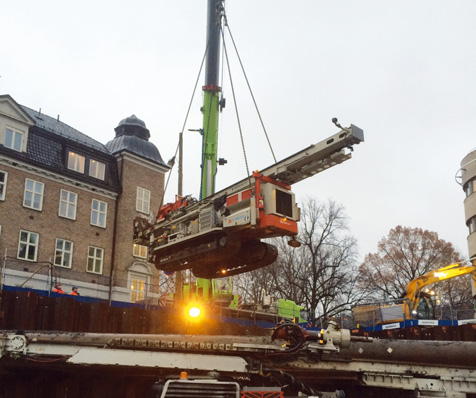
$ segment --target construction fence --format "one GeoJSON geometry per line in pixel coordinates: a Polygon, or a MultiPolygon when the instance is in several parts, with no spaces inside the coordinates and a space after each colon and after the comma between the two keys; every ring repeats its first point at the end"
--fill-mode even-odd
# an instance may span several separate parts
{"type": "Polygon", "coordinates": [[[0,328],[6,330],[43,330],[73,332],[122,333],[153,333],[164,320],[157,316],[156,312],[148,311],[138,308],[125,308],[113,307],[106,303],[90,303],[82,302],[75,298],[67,296],[61,297],[46,297],[30,291],[2,291],[1,296],[0,328]]]}
{"type": "Polygon", "coordinates": [[[185,314],[181,306],[171,307],[127,307],[111,305],[107,302],[91,302],[91,299],[53,293],[50,297],[42,295],[33,291],[10,291],[2,290],[0,294],[0,330],[13,330],[18,331],[25,330],[34,331],[135,334],[179,334],[236,335],[264,333],[258,326],[260,322],[251,320],[244,326],[229,321],[226,315],[219,313],[206,317],[199,322],[191,321],[185,314]]]}
{"type": "Polygon", "coordinates": [[[78,286],[81,296],[104,300],[113,300],[128,303],[147,303],[147,305],[166,305],[165,298],[175,291],[175,276],[168,276],[162,272],[158,278],[132,276],[128,279],[113,278],[109,276],[68,269],[54,265],[50,262],[28,262],[5,256],[0,258],[1,262],[0,285],[0,290],[17,290],[26,289],[44,293],[49,296],[57,283],[61,283],[65,294],[70,294],[73,286],[78,286]]]}

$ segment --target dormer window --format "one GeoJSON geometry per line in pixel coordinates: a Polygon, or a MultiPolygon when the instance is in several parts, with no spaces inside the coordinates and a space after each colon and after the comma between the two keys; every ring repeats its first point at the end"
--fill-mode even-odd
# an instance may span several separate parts
{"type": "Polygon", "coordinates": [[[85,157],[74,152],[70,151],[69,150],[68,157],[68,169],[69,169],[82,173],[84,173],[85,161],[85,157]]]}
{"type": "Polygon", "coordinates": [[[136,205],[136,209],[137,211],[142,213],[149,214],[150,208],[150,199],[151,193],[149,190],[139,187],[137,187],[136,205]]]}
{"type": "Polygon", "coordinates": [[[105,164],[96,160],[91,159],[89,165],[89,175],[92,177],[102,180],[104,180],[105,176],[105,164]]]}
{"type": "Polygon", "coordinates": [[[11,149],[21,152],[22,148],[22,144],[24,133],[10,128],[7,128],[5,132],[4,146],[11,149]]]}

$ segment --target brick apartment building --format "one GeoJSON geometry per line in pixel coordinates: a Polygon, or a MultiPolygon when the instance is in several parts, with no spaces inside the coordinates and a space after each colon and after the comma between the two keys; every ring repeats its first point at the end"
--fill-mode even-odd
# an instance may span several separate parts
{"type": "Polygon", "coordinates": [[[82,296],[126,303],[130,303],[157,298],[158,271],[147,260],[147,247],[133,245],[133,221],[138,216],[151,219],[158,208],[163,194],[165,173],[169,170],[155,145],[149,142],[150,133],[144,122],[133,115],[121,121],[115,129],[115,136],[105,146],[61,121],[19,104],[10,95],[0,95],[0,229],[1,289],[29,289],[48,292],[56,281],[61,282],[66,293],[76,284],[82,296]]]}

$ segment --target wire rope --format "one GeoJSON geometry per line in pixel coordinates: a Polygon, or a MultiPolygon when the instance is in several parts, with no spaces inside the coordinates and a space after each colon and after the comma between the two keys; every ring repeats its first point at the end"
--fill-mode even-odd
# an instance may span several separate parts
{"type": "Polygon", "coordinates": [[[240,64],[241,68],[253,101],[256,110],[262,127],[270,149],[272,155],[275,163],[277,162],[270,140],[266,129],[259,109],[252,89],[250,84],[239,53],[237,47],[230,29],[225,11],[224,12],[224,23],[227,29],[229,34],[240,64]]]}
{"type": "MultiPolygon", "coordinates": [[[[193,102],[200,77],[202,72],[209,46],[209,41],[208,41],[201,63],[197,77],[189,104],[184,121],[181,132],[179,134],[183,135],[193,102]]],[[[174,165],[172,165],[163,193],[160,203],[160,207],[162,207],[164,202],[165,194],[167,190],[171,175],[172,170],[174,165]]],[[[180,144],[180,138],[175,153],[173,159],[175,159],[179,150],[180,144]]]]}
{"type": "Polygon", "coordinates": [[[248,164],[246,152],[241,124],[236,98],[234,87],[233,80],[231,73],[230,65],[228,56],[228,52],[224,40],[224,32],[221,28],[221,33],[222,35],[224,52],[226,60],[230,83],[233,99],[237,121],[241,142],[248,180],[251,187],[251,176],[250,176],[248,164]]]}

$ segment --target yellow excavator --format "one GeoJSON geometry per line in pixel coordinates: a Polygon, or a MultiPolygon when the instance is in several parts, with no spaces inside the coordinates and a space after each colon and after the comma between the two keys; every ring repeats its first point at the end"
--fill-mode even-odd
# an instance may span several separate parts
{"type": "Polygon", "coordinates": [[[370,324],[382,324],[398,322],[413,319],[435,319],[434,302],[432,299],[436,294],[426,287],[430,285],[464,275],[473,274],[473,295],[476,291],[476,266],[472,263],[475,259],[465,261],[451,264],[447,266],[429,272],[412,280],[407,284],[405,294],[398,304],[385,304],[365,305],[354,307],[353,312],[355,322],[364,326],[370,324]],[[473,265],[462,265],[468,263],[473,265]]]}

